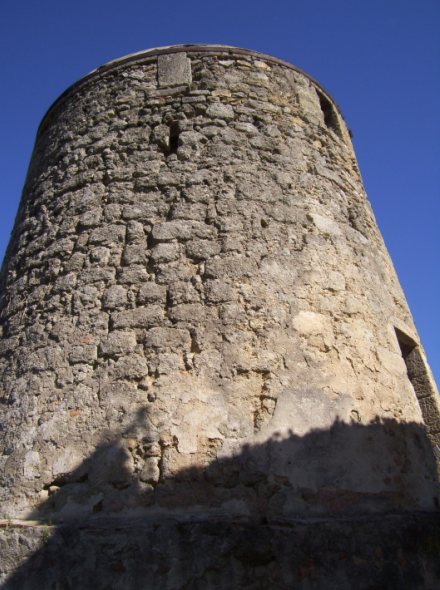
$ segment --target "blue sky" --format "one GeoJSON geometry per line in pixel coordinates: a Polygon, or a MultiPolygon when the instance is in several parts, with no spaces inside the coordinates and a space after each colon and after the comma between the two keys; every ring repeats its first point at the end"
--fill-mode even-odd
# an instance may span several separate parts
{"type": "Polygon", "coordinates": [[[182,43],[217,43],[234,45],[264,52],[296,64],[318,80],[337,101],[354,136],[354,144],[367,192],[408,300],[438,384],[440,380],[440,233],[439,229],[440,207],[440,3],[436,0],[299,0],[263,2],[259,0],[195,0],[159,2],[135,0],[78,0],[71,2],[60,0],[18,0],[3,3],[0,27],[0,54],[2,91],[0,95],[0,174],[1,182],[0,255],[2,259],[13,222],[37,127],[45,111],[65,88],[92,69],[114,58],[150,47],[182,43]]]}

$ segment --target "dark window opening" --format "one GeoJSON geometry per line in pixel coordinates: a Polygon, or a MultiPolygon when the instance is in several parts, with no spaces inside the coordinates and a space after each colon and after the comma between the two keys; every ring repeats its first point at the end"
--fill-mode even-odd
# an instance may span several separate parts
{"type": "Polygon", "coordinates": [[[406,334],[397,328],[395,330],[401,353],[405,363],[409,380],[413,386],[416,395],[419,400],[431,396],[435,393],[431,384],[428,373],[428,369],[422,355],[419,347],[415,341],[406,334]]]}
{"type": "Polygon", "coordinates": [[[323,113],[324,118],[324,122],[327,128],[335,132],[339,137],[341,134],[341,130],[339,124],[337,115],[331,102],[325,95],[318,91],[318,95],[321,109],[323,113]]]}
{"type": "Polygon", "coordinates": [[[428,436],[431,441],[434,451],[435,457],[440,458],[440,404],[438,399],[438,395],[430,378],[429,371],[419,346],[413,339],[396,327],[395,332],[402,356],[406,366],[408,378],[412,385],[419,403],[424,422],[427,428],[428,436]]]}
{"type": "MultiPolygon", "coordinates": [[[[417,343],[411,338],[399,329],[395,327],[395,331],[403,359],[407,365],[407,358],[410,354],[412,350],[414,350],[417,345],[417,343]]],[[[407,367],[408,370],[408,364],[407,367]]]]}
{"type": "Polygon", "coordinates": [[[179,143],[179,131],[177,122],[170,125],[169,146],[169,154],[176,154],[178,149],[179,143]]]}

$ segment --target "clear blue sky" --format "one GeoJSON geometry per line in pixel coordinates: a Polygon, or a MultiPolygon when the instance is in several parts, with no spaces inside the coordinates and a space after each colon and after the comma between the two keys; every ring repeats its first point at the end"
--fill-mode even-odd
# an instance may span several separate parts
{"type": "Polygon", "coordinates": [[[270,3],[259,0],[195,0],[159,2],[144,0],[78,0],[71,2],[60,0],[19,0],[2,3],[0,29],[1,91],[0,98],[0,176],[1,180],[0,255],[2,259],[12,225],[38,124],[47,108],[65,88],[92,69],[114,58],[150,47],[182,43],[219,43],[239,46],[265,52],[294,63],[316,78],[336,99],[354,135],[354,143],[367,191],[414,316],[432,368],[440,382],[440,230],[440,2],[436,0],[274,0],[270,3]]]}

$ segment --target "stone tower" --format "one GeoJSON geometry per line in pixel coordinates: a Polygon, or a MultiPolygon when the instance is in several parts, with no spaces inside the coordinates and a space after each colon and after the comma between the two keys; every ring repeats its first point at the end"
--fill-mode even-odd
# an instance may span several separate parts
{"type": "Polygon", "coordinates": [[[142,52],[105,64],[72,86],[54,104],[41,122],[17,218],[1,276],[1,357],[3,573],[7,588],[291,588],[351,588],[350,581],[359,576],[358,589],[388,580],[387,588],[402,587],[402,579],[424,589],[439,575],[424,540],[438,538],[438,485],[435,458],[440,429],[438,397],[408,308],[366,198],[347,127],[334,101],[318,83],[292,65],[255,52],[224,46],[179,46],[142,52]],[[360,570],[370,554],[376,567],[367,575],[360,570]],[[415,549],[404,544],[416,529],[420,541],[415,549]],[[67,563],[71,582],[61,582],[67,563]],[[371,548],[384,550],[380,560],[371,548]]]}

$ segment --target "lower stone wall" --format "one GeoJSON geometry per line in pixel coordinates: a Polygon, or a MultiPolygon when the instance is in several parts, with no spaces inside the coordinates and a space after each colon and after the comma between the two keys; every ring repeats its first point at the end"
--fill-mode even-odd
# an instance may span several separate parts
{"type": "Polygon", "coordinates": [[[211,590],[291,589],[360,590],[434,590],[440,588],[440,515],[435,513],[404,513],[346,520],[336,519],[273,525],[226,522],[172,522],[152,523],[103,521],[95,524],[53,526],[47,525],[27,526],[5,523],[0,531],[1,571],[2,590],[111,590],[211,590]]]}

